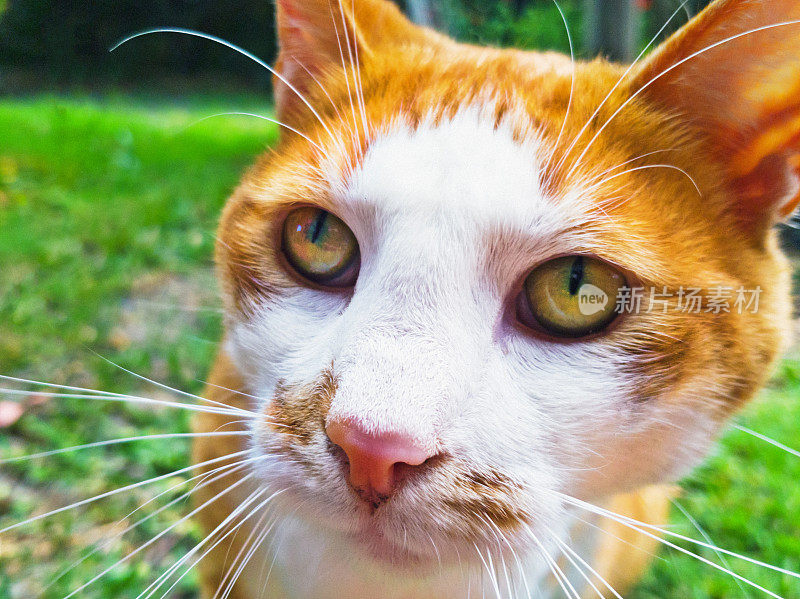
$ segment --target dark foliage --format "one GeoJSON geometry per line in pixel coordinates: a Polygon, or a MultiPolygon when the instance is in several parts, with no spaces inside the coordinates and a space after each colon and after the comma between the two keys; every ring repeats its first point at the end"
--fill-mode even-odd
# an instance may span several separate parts
{"type": "Polygon", "coordinates": [[[215,0],[101,0],[85,2],[70,0],[8,0],[7,9],[0,22],[0,65],[8,87],[20,70],[34,75],[36,86],[48,85],[93,87],[99,84],[130,84],[140,86],[155,82],[163,85],[170,78],[194,78],[212,76],[216,79],[262,87],[269,81],[269,75],[264,70],[224,47],[202,40],[176,34],[160,34],[136,40],[112,53],[108,49],[121,38],[141,30],[161,26],[185,27],[217,35],[246,48],[267,60],[273,57],[275,46],[273,19],[274,6],[269,0],[226,2],[215,0]]]}

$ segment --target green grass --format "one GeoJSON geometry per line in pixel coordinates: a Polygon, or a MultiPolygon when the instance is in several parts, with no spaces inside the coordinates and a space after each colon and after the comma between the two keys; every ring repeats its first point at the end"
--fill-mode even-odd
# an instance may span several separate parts
{"type": "MultiPolygon", "coordinates": [[[[242,104],[219,100],[190,102],[181,107],[157,107],[149,102],[37,99],[0,101],[0,373],[59,383],[125,392],[159,392],[98,357],[103,355],[123,367],[181,389],[198,392],[220,332],[220,320],[211,269],[214,228],[221,208],[243,168],[276,138],[275,127],[255,119],[221,117],[192,125],[199,118],[225,110],[241,109],[242,104]]],[[[187,466],[187,440],[136,443],[66,454],[36,461],[0,466],[0,528],[40,511],[187,466]]],[[[76,561],[110,524],[177,482],[171,479],[150,488],[52,518],[0,536],[0,597],[39,597],[56,572],[76,561]]],[[[39,404],[7,431],[0,430],[0,455],[18,455],[104,439],[188,430],[188,415],[183,411],[143,409],[124,404],[58,399],[39,404]]],[[[115,570],[104,583],[82,593],[82,597],[135,597],[161,568],[191,547],[191,526],[182,525],[137,558],[115,570]]],[[[86,560],[43,594],[48,597],[61,597],[179,518],[186,506],[179,504],[121,543],[86,560]]],[[[162,499],[178,497],[180,489],[166,494],[162,499]]],[[[258,102],[251,100],[248,109],[259,111],[258,102]]]]}
{"type": "MultiPolygon", "coordinates": [[[[221,329],[211,270],[214,228],[220,209],[243,168],[277,137],[275,128],[261,121],[223,117],[188,126],[203,116],[230,109],[266,110],[256,98],[196,99],[173,106],[154,100],[33,98],[0,101],[0,372],[57,383],[158,396],[160,391],[103,360],[100,355],[127,369],[187,391],[199,391],[221,329]]],[[[800,459],[738,431],[726,435],[717,454],[685,482],[681,503],[716,544],[782,567],[800,571],[800,459]]],[[[180,495],[178,477],[0,534],[0,598],[62,597],[141,545],[187,513],[182,501],[110,547],[92,555],[47,589],[55,574],[74,563],[94,543],[180,495]],[[125,515],[162,491],[164,495],[129,518],[125,515]]],[[[0,466],[0,528],[68,503],[186,466],[188,442],[181,439],[120,445],[0,466]]],[[[0,433],[0,455],[12,456],[118,437],[189,430],[185,412],[145,409],[125,404],[31,397],[24,417],[0,433]]],[[[137,596],[162,570],[191,548],[196,537],[192,524],[182,524],[78,596],[118,599],[137,596]]],[[[633,597],[742,597],[734,580],[673,550],[657,561],[633,597]]],[[[741,423],[800,449],[800,359],[786,359],[769,390],[740,418],[741,423]]],[[[800,598],[800,582],[729,558],[736,571],[784,596],[800,598]]],[[[193,597],[194,581],[192,573],[177,587],[176,597],[193,597]]],[[[676,512],[674,530],[697,536],[692,524],[676,512]]],[[[713,551],[701,550],[702,556],[719,561],[713,551]]]]}

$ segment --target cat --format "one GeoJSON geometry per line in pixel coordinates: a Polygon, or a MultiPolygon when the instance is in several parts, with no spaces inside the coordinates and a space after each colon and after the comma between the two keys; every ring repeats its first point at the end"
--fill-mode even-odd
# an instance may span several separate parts
{"type": "Polygon", "coordinates": [[[285,129],[280,144],[247,173],[222,212],[216,256],[225,309],[225,332],[205,396],[222,410],[197,414],[194,431],[243,430],[246,436],[196,438],[192,457],[204,481],[196,495],[196,517],[209,537],[199,546],[203,598],[448,598],[494,596],[620,596],[636,582],[661,542],[675,482],[703,459],[727,420],[759,391],[786,342],[790,328],[789,271],[772,227],[797,207],[800,130],[800,4],[794,0],[717,0],[654,51],[627,67],[600,60],[576,63],[563,55],[469,46],[409,22],[389,0],[276,0],[280,53],[274,70],[277,118],[285,129]]]}

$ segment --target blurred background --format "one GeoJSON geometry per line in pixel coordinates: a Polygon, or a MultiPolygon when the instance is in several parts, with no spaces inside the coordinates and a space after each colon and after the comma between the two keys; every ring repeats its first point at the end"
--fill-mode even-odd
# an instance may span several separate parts
{"type": "MultiPolygon", "coordinates": [[[[0,90],[9,93],[46,89],[99,91],[107,89],[177,91],[208,85],[218,91],[230,89],[263,92],[269,85],[268,73],[227,50],[189,37],[164,36],[141,40],[110,55],[108,49],[123,37],[140,30],[160,26],[193,28],[225,38],[271,62],[276,50],[272,2],[261,0],[222,2],[215,0],[138,1],[132,0],[81,2],[64,0],[0,0],[0,11],[6,11],[0,22],[0,65],[3,69],[0,90]]],[[[398,3],[416,22],[443,30],[458,38],[486,44],[535,48],[545,47],[570,52],[564,27],[553,0],[404,0],[398,3]]],[[[677,9],[679,13],[667,31],[672,31],[709,2],[705,0],[688,0],[680,10],[678,0],[562,0],[560,4],[569,22],[579,55],[604,54],[616,60],[630,60],[677,9]]]]}
{"type": "MultiPolygon", "coordinates": [[[[109,48],[124,36],[155,26],[187,27],[222,37],[270,61],[276,52],[271,1],[171,0],[0,0],[0,374],[36,381],[4,380],[0,397],[0,530],[35,515],[154,477],[163,478],[130,490],[0,533],[0,599],[61,598],[103,573],[76,596],[118,599],[136,596],[199,541],[199,534],[186,518],[188,473],[170,474],[188,466],[188,439],[156,438],[77,450],[36,459],[7,462],[8,458],[100,441],[189,431],[189,414],[182,410],[53,395],[55,383],[174,401],[176,395],[139,377],[145,377],[184,391],[199,393],[220,334],[220,310],[212,270],[214,231],[220,209],[244,168],[278,139],[276,127],[262,120],[218,114],[235,110],[271,115],[270,74],[225,47],[191,37],[163,33],[138,39],[109,54],[109,48]]],[[[800,571],[800,459],[743,432],[732,429],[707,464],[682,483],[685,491],[673,515],[674,530],[788,569],[800,571]]],[[[565,27],[553,0],[406,0],[400,5],[413,19],[474,43],[570,51],[565,27]]],[[[669,0],[560,0],[579,57],[602,54],[616,60],[631,60],[676,12],[661,37],[679,27],[708,2],[669,0]]],[[[719,598],[750,596],[735,579],[676,551],[665,551],[631,598],[719,598]]],[[[789,446],[800,449],[800,351],[792,349],[761,398],[738,421],[789,446]]],[[[701,557],[726,566],[785,597],[800,597],[796,579],[702,550],[701,557]]],[[[195,597],[195,572],[188,568],[170,596],[195,597]]],[[[784,244],[797,265],[798,230],[783,226],[784,244]]]]}

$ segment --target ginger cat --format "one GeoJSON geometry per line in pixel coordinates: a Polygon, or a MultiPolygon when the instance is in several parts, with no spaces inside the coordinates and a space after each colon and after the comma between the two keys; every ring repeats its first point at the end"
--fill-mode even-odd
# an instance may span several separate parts
{"type": "Polygon", "coordinates": [[[246,436],[198,438],[193,460],[208,477],[198,494],[198,517],[209,537],[201,567],[204,597],[426,599],[495,596],[617,596],[634,584],[659,544],[667,513],[675,481],[699,463],[726,422],[763,384],[790,331],[788,269],[771,228],[798,204],[797,152],[800,142],[800,1],[719,0],[648,56],[629,68],[599,60],[575,63],[560,55],[466,46],[412,24],[387,0],[277,0],[280,52],[275,78],[277,114],[285,129],[280,145],[250,169],[224,209],[216,260],[224,296],[226,331],[205,397],[250,413],[200,414],[196,431],[243,429],[246,436]]]}

